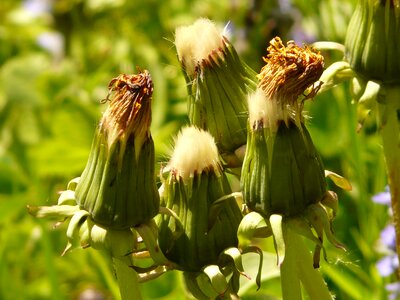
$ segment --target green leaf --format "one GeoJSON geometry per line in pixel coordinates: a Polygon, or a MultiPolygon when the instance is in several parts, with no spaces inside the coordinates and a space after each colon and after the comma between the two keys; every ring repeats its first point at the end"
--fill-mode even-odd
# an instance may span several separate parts
{"type": "Polygon", "coordinates": [[[263,216],[256,212],[251,212],[245,215],[240,224],[237,233],[240,248],[245,248],[250,245],[252,239],[256,237],[265,236],[270,236],[272,232],[269,226],[267,226],[266,222],[263,216]],[[263,234],[260,234],[260,231],[262,231],[263,234]]]}
{"type": "Polygon", "coordinates": [[[285,242],[284,237],[282,219],[284,218],[280,215],[274,214],[270,216],[269,221],[271,225],[272,230],[276,249],[277,257],[277,263],[279,267],[282,263],[283,263],[285,255],[285,242]]]}
{"type": "Polygon", "coordinates": [[[228,288],[228,284],[225,277],[217,265],[208,265],[210,266],[206,266],[203,270],[203,274],[206,274],[213,288],[217,293],[219,295],[223,294],[227,289],[228,288]]]}
{"type": "Polygon", "coordinates": [[[242,257],[240,252],[239,249],[232,247],[223,251],[220,255],[220,260],[223,260],[228,259],[232,261],[235,267],[237,272],[238,272],[242,275],[250,279],[248,275],[244,272],[244,269],[242,263],[242,257]]]}
{"type": "Polygon", "coordinates": [[[339,187],[347,191],[351,191],[352,189],[351,183],[345,178],[331,171],[327,170],[325,170],[325,176],[329,178],[339,187]]]}

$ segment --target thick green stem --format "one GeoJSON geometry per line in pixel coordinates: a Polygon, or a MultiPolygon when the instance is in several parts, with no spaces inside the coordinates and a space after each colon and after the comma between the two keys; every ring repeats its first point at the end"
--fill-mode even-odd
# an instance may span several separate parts
{"type": "MultiPolygon", "coordinates": [[[[400,87],[390,87],[386,89],[386,97],[383,104],[378,105],[380,121],[379,122],[383,144],[383,148],[387,170],[389,187],[390,187],[392,209],[393,213],[393,218],[396,234],[396,249],[400,259],[400,127],[399,121],[400,109],[400,87]]],[[[398,275],[400,278],[400,268],[398,271],[398,275]]]]}
{"type": "Polygon", "coordinates": [[[96,266],[95,272],[99,274],[99,276],[104,284],[105,288],[110,292],[112,299],[118,299],[120,296],[119,288],[115,281],[115,277],[114,270],[111,270],[109,263],[105,258],[104,252],[102,252],[92,248],[89,248],[84,251],[88,255],[88,259],[96,266]]]}
{"type": "Polygon", "coordinates": [[[131,258],[128,256],[120,258],[113,258],[113,262],[119,287],[120,288],[121,300],[141,300],[142,298],[140,291],[139,285],[138,276],[135,270],[130,267],[131,263],[131,258]]]}
{"type": "Polygon", "coordinates": [[[43,250],[44,257],[46,264],[46,270],[48,274],[49,281],[51,285],[51,298],[49,299],[65,299],[61,293],[59,287],[60,286],[56,270],[53,259],[54,255],[54,251],[53,246],[50,239],[49,234],[44,228],[43,230],[44,227],[41,222],[42,227],[42,231],[43,237],[41,241],[43,250]]]}
{"type": "Polygon", "coordinates": [[[295,248],[292,244],[290,239],[288,238],[286,242],[286,248],[285,257],[283,262],[280,268],[282,296],[283,300],[301,300],[302,296],[300,283],[300,279],[298,275],[296,263],[296,259],[297,253],[295,248]]]}
{"type": "MultiPolygon", "coordinates": [[[[301,282],[308,294],[310,300],[331,300],[332,297],[326,284],[323,279],[322,275],[318,270],[313,268],[313,260],[309,250],[304,243],[303,238],[294,232],[288,229],[286,232],[286,239],[287,255],[292,253],[293,257],[293,263],[297,267],[295,269],[297,277],[301,282]]],[[[290,298],[293,299],[299,299],[297,298],[290,298]]],[[[285,263],[287,258],[285,257],[285,263]]]]}

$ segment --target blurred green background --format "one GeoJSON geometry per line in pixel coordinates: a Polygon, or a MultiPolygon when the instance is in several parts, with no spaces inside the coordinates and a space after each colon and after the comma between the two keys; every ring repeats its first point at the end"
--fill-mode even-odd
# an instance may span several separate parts
{"type": "MultiPolygon", "coordinates": [[[[27,213],[26,205],[50,205],[56,202],[58,192],[64,189],[69,180],[80,175],[85,165],[95,126],[106,106],[99,101],[105,98],[109,81],[121,73],[135,73],[137,66],[150,71],[155,86],[152,131],[156,146],[158,163],[166,161],[173,136],[186,121],[186,86],[176,55],[173,42],[175,27],[189,24],[201,17],[208,17],[223,27],[229,22],[230,38],[245,61],[258,72],[261,67],[269,40],[278,34],[285,41],[292,39],[299,43],[325,40],[343,43],[347,25],[355,4],[355,0],[275,0],[172,0],[168,1],[156,0],[137,1],[121,0],[1,0],[0,9],[0,299],[115,299],[119,294],[109,261],[99,253],[90,249],[77,249],[60,258],[66,244],[65,225],[55,228],[52,222],[36,220],[27,213]]],[[[309,129],[327,169],[342,174],[352,182],[353,192],[343,192],[331,186],[339,194],[340,202],[339,212],[334,224],[337,236],[349,249],[345,254],[327,245],[329,263],[322,263],[322,271],[329,286],[338,299],[386,299],[384,286],[391,278],[381,278],[375,265],[380,256],[379,233],[389,221],[387,207],[373,203],[370,196],[384,189],[386,178],[380,141],[373,115],[361,132],[356,134],[355,108],[352,104],[348,86],[343,85],[317,97],[307,105],[309,129]]],[[[144,299],[187,299],[179,273],[171,272],[156,280],[142,285],[144,299]]],[[[272,269],[264,268],[265,281],[258,293],[252,282],[244,286],[243,299],[280,299],[279,280],[272,269]]],[[[340,53],[324,52],[327,65],[342,58],[340,53]]]]}

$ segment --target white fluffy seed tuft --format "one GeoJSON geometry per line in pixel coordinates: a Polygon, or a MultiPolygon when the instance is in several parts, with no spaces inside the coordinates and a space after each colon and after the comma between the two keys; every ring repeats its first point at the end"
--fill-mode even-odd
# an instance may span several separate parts
{"type": "Polygon", "coordinates": [[[267,119],[266,117],[267,105],[267,101],[268,101],[264,93],[261,89],[257,89],[254,93],[248,95],[248,100],[249,118],[250,126],[252,126],[253,127],[255,123],[258,123],[265,124],[267,119]]]}
{"type": "Polygon", "coordinates": [[[258,89],[252,94],[248,95],[249,119],[250,124],[251,128],[269,128],[273,131],[277,130],[279,121],[285,121],[289,119],[291,114],[291,111],[289,107],[284,107],[280,104],[274,99],[268,99],[264,92],[260,88],[256,88],[258,89]]]}
{"type": "Polygon", "coordinates": [[[194,75],[196,65],[204,59],[206,59],[211,52],[223,46],[223,31],[218,29],[216,25],[211,21],[209,19],[201,18],[191,25],[177,28],[175,34],[175,44],[179,60],[183,65],[188,75],[194,75]]]}
{"type": "Polygon", "coordinates": [[[217,174],[221,172],[221,167],[218,154],[218,150],[213,137],[206,131],[193,127],[184,127],[175,139],[175,148],[167,168],[171,170],[181,177],[185,179],[201,173],[205,170],[211,170],[217,174]]]}

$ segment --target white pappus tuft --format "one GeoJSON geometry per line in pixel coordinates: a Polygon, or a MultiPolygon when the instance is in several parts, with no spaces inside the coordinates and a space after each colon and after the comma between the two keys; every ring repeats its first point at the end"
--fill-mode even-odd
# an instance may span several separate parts
{"type": "Polygon", "coordinates": [[[273,131],[277,131],[279,122],[287,120],[292,113],[290,107],[284,107],[278,103],[273,99],[268,99],[267,95],[259,88],[254,92],[248,96],[249,120],[250,127],[254,130],[261,128],[269,128],[273,131]]]}
{"type": "Polygon", "coordinates": [[[176,138],[174,151],[166,169],[175,172],[177,176],[187,179],[206,170],[210,170],[217,174],[221,173],[221,166],[218,153],[218,150],[213,137],[206,131],[192,126],[183,128],[176,138]]]}
{"type": "Polygon", "coordinates": [[[219,49],[223,46],[223,30],[221,30],[211,21],[205,18],[201,18],[191,25],[177,28],[175,34],[175,45],[177,50],[178,58],[185,68],[186,73],[189,75],[193,75],[197,64],[208,57],[212,51],[219,49]]]}

